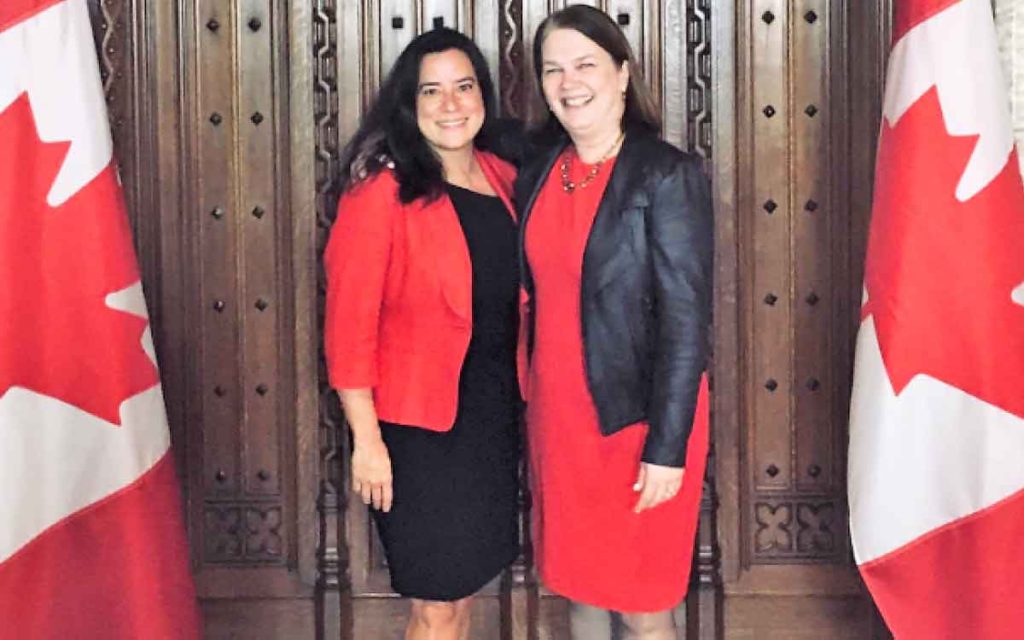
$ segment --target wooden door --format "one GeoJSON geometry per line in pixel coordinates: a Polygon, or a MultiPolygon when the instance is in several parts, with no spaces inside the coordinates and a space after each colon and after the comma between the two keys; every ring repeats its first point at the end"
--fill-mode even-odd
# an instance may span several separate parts
{"type": "Polygon", "coordinates": [[[859,318],[863,256],[871,198],[873,161],[890,15],[889,1],[849,2],[818,0],[738,0],[722,28],[735,34],[735,50],[723,52],[728,76],[719,77],[715,97],[731,106],[715,124],[715,140],[730,150],[715,162],[717,227],[714,415],[721,575],[724,604],[721,627],[724,638],[793,639],[858,639],[884,636],[852,561],[848,532],[845,473],[848,411],[854,337],[859,318]]]}
{"type": "MultiPolygon", "coordinates": [[[[193,563],[209,638],[336,638],[371,640],[398,637],[407,605],[389,591],[386,567],[364,506],[347,498],[347,436],[334,393],[327,387],[320,346],[323,287],[319,258],[333,215],[333,178],[339,151],[399,50],[417,33],[441,23],[473,35],[489,60],[505,115],[526,116],[534,93],[530,56],[531,36],[543,17],[567,3],[557,0],[88,0],[160,359],[180,476],[185,490],[193,563]]],[[[714,451],[707,478],[690,596],[679,610],[680,638],[865,638],[881,632],[849,558],[844,500],[845,409],[889,10],[889,0],[590,0],[623,26],[664,109],[666,139],[705,158],[714,183],[717,235],[713,411],[714,451]]],[[[486,588],[473,621],[475,639],[567,639],[565,603],[535,583],[528,549],[510,572],[486,588]]],[[[523,492],[524,541],[529,499],[523,492]]]]}

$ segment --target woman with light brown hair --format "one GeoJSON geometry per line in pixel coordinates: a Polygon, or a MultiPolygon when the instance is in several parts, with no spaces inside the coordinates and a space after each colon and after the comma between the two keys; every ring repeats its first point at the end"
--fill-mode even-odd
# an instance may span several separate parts
{"type": "Polygon", "coordinates": [[[711,310],[712,216],[708,185],[699,160],[659,140],[660,116],[623,33],[604,12],[578,4],[552,14],[540,25],[534,41],[534,67],[547,106],[538,137],[553,144],[522,167],[516,183],[516,200],[520,213],[520,259],[524,287],[529,297],[530,370],[527,387],[527,422],[533,501],[534,545],[537,568],[546,586],[574,602],[573,635],[579,640],[607,637],[608,629],[583,628],[584,612],[599,609],[620,614],[629,639],[675,640],[672,612],[687,590],[708,441],[707,397],[704,382],[711,310]]]}

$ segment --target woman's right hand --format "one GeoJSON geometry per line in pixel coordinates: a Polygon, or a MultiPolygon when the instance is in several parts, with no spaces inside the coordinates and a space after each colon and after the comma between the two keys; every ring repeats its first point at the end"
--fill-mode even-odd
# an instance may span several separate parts
{"type": "Polygon", "coordinates": [[[393,502],[392,468],[389,453],[382,439],[377,438],[366,441],[355,440],[351,461],[353,491],[361,496],[363,503],[385,512],[389,512],[393,502]]]}
{"type": "Polygon", "coordinates": [[[353,491],[361,496],[363,503],[386,512],[390,511],[393,502],[392,469],[389,453],[383,440],[370,388],[339,389],[339,394],[346,419],[353,436],[353,449],[351,461],[352,487],[353,491]]]}

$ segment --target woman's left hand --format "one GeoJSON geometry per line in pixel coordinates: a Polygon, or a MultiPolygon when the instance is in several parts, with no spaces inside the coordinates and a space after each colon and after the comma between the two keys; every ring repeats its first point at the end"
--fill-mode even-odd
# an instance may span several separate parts
{"type": "Polygon", "coordinates": [[[633,488],[640,496],[634,508],[634,512],[638,513],[654,507],[675,497],[680,490],[685,469],[651,464],[641,461],[637,481],[633,488]]]}

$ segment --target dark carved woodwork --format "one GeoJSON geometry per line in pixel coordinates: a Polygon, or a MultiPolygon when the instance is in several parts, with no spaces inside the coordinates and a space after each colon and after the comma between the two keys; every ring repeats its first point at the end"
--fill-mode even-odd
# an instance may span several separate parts
{"type": "Polygon", "coordinates": [[[204,553],[204,560],[209,563],[278,564],[283,562],[282,513],[280,508],[256,503],[227,503],[208,506],[204,513],[204,527],[206,531],[204,553]]]}
{"type": "Polygon", "coordinates": [[[274,216],[257,229],[257,219],[227,214],[252,209],[249,198],[265,202],[265,209],[276,212],[289,195],[283,154],[289,149],[288,126],[278,126],[288,111],[286,56],[278,53],[271,41],[286,34],[284,2],[264,2],[257,12],[261,23],[276,25],[233,42],[234,22],[218,3],[197,0],[177,6],[140,0],[89,0],[101,76],[107,99],[117,161],[135,237],[164,386],[173,447],[183,487],[198,591],[208,612],[217,611],[226,598],[311,598],[311,553],[313,498],[302,484],[305,475],[303,431],[294,418],[297,408],[291,328],[297,327],[292,304],[280,293],[291,290],[293,279],[290,250],[293,219],[274,216]],[[260,130],[238,131],[232,121],[233,105],[262,117],[260,130]],[[232,46],[239,51],[237,66],[232,62],[232,46]]]}
{"type": "MultiPolygon", "coordinates": [[[[101,80],[103,85],[114,146],[114,157],[125,196],[130,224],[135,232],[135,247],[142,273],[144,289],[152,298],[160,292],[160,283],[156,275],[160,257],[158,243],[151,241],[156,233],[157,221],[151,217],[140,216],[143,204],[153,197],[155,186],[143,169],[143,163],[153,156],[152,130],[147,123],[152,111],[152,103],[142,90],[143,78],[148,60],[145,32],[135,27],[146,19],[147,9],[143,3],[126,0],[86,0],[92,24],[101,80]]],[[[149,313],[154,326],[159,326],[161,309],[150,302],[149,313]]]]}
{"type": "Polygon", "coordinates": [[[246,557],[252,561],[277,561],[281,560],[283,542],[281,529],[282,525],[282,514],[281,509],[274,507],[267,509],[261,509],[257,507],[250,507],[245,510],[246,533],[245,540],[246,557]]]}
{"type": "MultiPolygon", "coordinates": [[[[241,515],[242,509],[238,507],[208,507],[205,513],[204,524],[207,533],[204,557],[207,562],[235,562],[241,560],[243,556],[243,547],[241,515]]],[[[219,480],[223,472],[218,472],[219,480]]]]}
{"type": "MultiPolygon", "coordinates": [[[[502,578],[499,590],[502,618],[500,622],[501,640],[536,640],[538,633],[538,586],[533,568],[532,542],[530,535],[530,517],[531,499],[525,450],[521,450],[519,481],[519,535],[522,552],[502,578]]],[[[508,117],[526,118],[530,112],[529,100],[533,92],[533,72],[524,65],[524,38],[521,1],[501,0],[499,16],[499,54],[498,76],[500,103],[503,114],[508,117]]]]}
{"type": "MultiPolygon", "coordinates": [[[[125,69],[131,64],[133,51],[130,33],[125,15],[131,8],[128,2],[111,0],[89,0],[88,5],[93,24],[100,75],[107,102],[108,116],[115,142],[129,143],[132,137],[123,133],[120,129],[125,122],[126,110],[130,108],[133,100],[132,90],[134,86],[125,83],[125,69]]],[[[114,155],[118,158],[127,158],[133,155],[133,149],[118,148],[114,155]]]]}
{"type": "Polygon", "coordinates": [[[842,524],[837,521],[837,513],[834,502],[825,502],[817,504],[803,502],[797,504],[796,518],[798,527],[797,540],[797,552],[807,554],[811,557],[815,558],[834,553],[838,547],[836,539],[838,533],[835,529],[843,529],[842,524]]]}
{"type": "MultiPolygon", "coordinates": [[[[241,516],[241,556],[237,559],[244,564],[280,563],[287,560],[283,551],[293,545],[294,523],[285,520],[292,492],[278,481],[290,447],[282,434],[290,411],[285,401],[291,380],[281,373],[281,362],[291,352],[279,331],[290,324],[291,305],[270,305],[290,271],[285,262],[284,242],[290,221],[281,220],[272,228],[255,228],[241,216],[231,216],[229,224],[212,226],[210,219],[197,225],[193,243],[199,260],[191,277],[204,289],[220,296],[213,306],[217,316],[199,316],[197,326],[202,367],[192,385],[211,373],[239,391],[226,402],[200,402],[203,455],[226,472],[227,481],[200,487],[199,494],[206,494],[203,523],[217,523],[210,513],[231,513],[223,501],[234,501],[241,516]],[[275,394],[262,380],[275,380],[275,394]]],[[[195,30],[198,69],[184,72],[193,81],[185,102],[210,113],[208,123],[185,127],[199,150],[198,172],[191,176],[188,198],[216,203],[214,210],[248,210],[250,198],[275,203],[286,191],[271,178],[281,165],[272,130],[245,130],[232,115],[258,105],[268,111],[267,117],[257,110],[253,122],[280,118],[281,87],[264,79],[276,77],[272,32],[241,38],[234,16],[219,14],[207,18],[216,6],[198,1],[193,19],[206,25],[206,31],[195,30]],[[240,68],[229,64],[233,54],[243,61],[240,68]]],[[[207,533],[201,526],[195,536],[224,538],[223,527],[207,533]]],[[[273,14],[269,3],[263,11],[273,14]]]]}
{"type": "Polygon", "coordinates": [[[863,587],[850,564],[846,523],[844,455],[850,368],[871,175],[882,75],[876,59],[885,46],[886,2],[847,3],[812,0],[797,4],[774,0],[741,0],[715,17],[735,20],[725,30],[735,47],[726,61],[730,42],[718,45],[716,57],[726,68],[716,79],[715,139],[729,146],[729,157],[718,156],[714,165],[717,228],[715,336],[715,418],[723,588],[728,602],[724,633],[738,637],[788,637],[811,627],[822,637],[866,638],[872,625],[863,587]],[[833,613],[812,618],[802,603],[812,601],[833,613]],[[762,621],[770,606],[773,624],[762,621]]]}
{"type": "MultiPolygon", "coordinates": [[[[740,165],[740,178],[751,192],[781,194],[762,203],[764,211],[783,222],[782,226],[756,217],[741,223],[740,251],[746,251],[746,274],[754,290],[768,288],[775,291],[811,290],[799,306],[789,295],[745,299],[747,329],[740,335],[753,336],[741,349],[753,353],[740,375],[761,377],[769,395],[754,395],[744,407],[750,418],[750,459],[741,462],[765,471],[755,476],[749,493],[742,494],[750,522],[748,556],[750,563],[774,562],[781,556],[834,564],[848,544],[844,535],[825,543],[798,548],[796,533],[783,540],[787,524],[796,516],[795,503],[778,503],[777,491],[806,491],[817,497],[823,489],[835,504],[828,513],[842,512],[845,495],[835,462],[845,439],[845,403],[835,383],[850,362],[845,343],[839,348],[833,343],[837,325],[844,323],[831,296],[822,297],[813,291],[844,292],[857,287],[849,278],[850,245],[830,229],[832,217],[797,216],[794,201],[802,202],[803,212],[816,212],[819,202],[802,194],[828,192],[829,186],[845,180],[841,149],[846,140],[829,136],[833,114],[818,108],[823,104],[845,104],[823,69],[842,75],[832,61],[845,54],[835,30],[811,28],[812,20],[796,20],[801,14],[781,3],[763,4],[749,2],[743,29],[756,44],[743,54],[749,79],[737,85],[752,88],[740,100],[758,105],[760,116],[740,123],[752,145],[739,153],[752,161],[740,165]],[[804,103],[800,119],[778,106],[804,103]],[[795,473],[813,467],[814,473],[795,473]]],[[[843,24],[838,8],[824,15],[843,24]]],[[[805,6],[801,12],[816,12],[805,6]]]]}
{"type": "Polygon", "coordinates": [[[839,541],[845,534],[845,526],[838,513],[834,501],[827,499],[816,501],[801,497],[790,499],[783,498],[758,502],[754,506],[753,536],[755,556],[758,562],[767,563],[820,562],[822,558],[842,559],[839,555],[843,548],[839,541]]]}
{"type": "MultiPolygon", "coordinates": [[[[538,621],[539,610],[538,591],[539,586],[534,569],[534,561],[530,522],[532,499],[529,487],[529,472],[525,447],[520,447],[518,532],[521,546],[520,554],[502,577],[499,593],[503,618],[500,627],[502,640],[537,640],[540,631],[538,621]]],[[[519,441],[525,444],[525,424],[521,424],[524,437],[519,441]]]]}
{"type": "MultiPolygon", "coordinates": [[[[788,503],[776,504],[770,504],[758,503],[755,507],[755,516],[756,530],[754,534],[755,538],[755,553],[771,556],[776,553],[784,553],[793,550],[792,531],[792,505],[788,503]]],[[[768,471],[769,475],[775,475],[768,471]]]]}
{"type": "Polygon", "coordinates": [[[686,5],[686,41],[687,59],[686,63],[687,97],[687,150],[695,152],[708,159],[713,158],[713,128],[712,111],[713,107],[712,36],[712,0],[687,0],[686,5]]]}
{"type": "MultiPolygon", "coordinates": [[[[709,440],[708,458],[704,480],[696,542],[692,586],[686,602],[687,619],[686,624],[687,636],[693,638],[718,638],[722,632],[721,555],[718,540],[717,512],[719,507],[716,483],[716,447],[713,427],[709,440]]],[[[713,13],[711,0],[686,0],[685,15],[686,86],[685,149],[698,154],[707,161],[713,161],[716,150],[713,137],[714,118],[712,114],[715,107],[712,89],[715,79],[714,62],[713,13]]],[[[713,394],[715,379],[714,357],[712,354],[709,376],[711,389],[713,394]]],[[[663,31],[662,41],[671,40],[667,35],[670,22],[663,31]]],[[[666,63],[665,82],[669,84],[667,77],[671,71],[666,63]]],[[[665,113],[666,118],[673,117],[673,113],[665,113]]]]}
{"type": "MultiPolygon", "coordinates": [[[[481,43],[496,75],[502,113],[523,117],[535,102],[530,57],[531,30],[562,0],[453,0],[428,13],[423,2],[261,0],[244,6],[205,0],[166,4],[147,0],[88,0],[115,146],[151,313],[179,473],[184,483],[196,574],[213,637],[226,637],[225,610],[253,622],[238,637],[254,637],[262,613],[308,602],[309,625],[279,630],[275,637],[380,637],[395,635],[394,614],[382,556],[367,518],[346,501],[347,436],[336,397],[328,387],[320,347],[324,282],[316,265],[334,213],[334,180],[340,150],[404,39],[440,21],[471,33],[481,43]],[[352,602],[361,598],[361,623],[354,622],[352,602]],[[372,580],[353,574],[366,567],[372,580]]],[[[709,0],[599,1],[623,25],[664,108],[665,138],[704,157],[713,182],[717,221],[712,444],[686,611],[686,637],[712,640],[744,628],[744,611],[777,595],[846,599],[864,597],[849,564],[844,479],[845,412],[872,178],[872,166],[891,0],[862,3],[809,0],[797,6],[777,0],[713,3],[709,0]]],[[[528,545],[523,556],[479,604],[480,616],[499,619],[502,640],[564,637],[564,606],[537,586],[528,545]]],[[[873,638],[887,637],[878,620],[865,624],[873,638]]],[[[529,495],[524,492],[522,528],[527,540],[529,495]]]]}
{"type": "Polygon", "coordinates": [[[532,70],[525,68],[523,51],[524,39],[521,3],[516,0],[501,0],[499,39],[500,57],[498,73],[501,107],[504,114],[514,118],[525,118],[528,113],[524,104],[528,99],[527,94],[532,92],[532,84],[530,80],[533,76],[532,70]]]}
{"type": "MultiPolygon", "coordinates": [[[[319,533],[316,557],[316,624],[317,638],[338,638],[347,633],[351,623],[343,621],[346,597],[349,593],[348,554],[345,538],[345,481],[342,470],[347,460],[347,439],[343,431],[343,421],[337,397],[328,384],[322,345],[317,341],[317,389],[319,412],[318,438],[319,470],[317,505],[319,533]]],[[[337,5],[335,0],[315,0],[312,11],[313,64],[313,118],[315,153],[315,203],[316,255],[320,257],[334,216],[335,180],[340,145],[338,128],[337,35],[337,5]]],[[[317,259],[316,280],[316,327],[318,336],[323,334],[323,313],[326,291],[323,271],[317,259]]]]}

